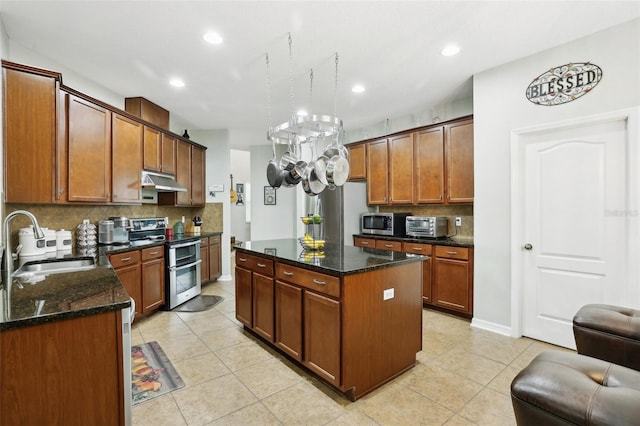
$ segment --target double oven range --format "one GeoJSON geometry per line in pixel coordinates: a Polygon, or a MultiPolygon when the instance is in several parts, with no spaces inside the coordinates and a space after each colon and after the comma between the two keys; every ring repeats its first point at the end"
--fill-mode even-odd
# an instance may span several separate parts
{"type": "Polygon", "coordinates": [[[201,294],[200,271],[201,267],[200,250],[200,237],[183,237],[179,235],[166,239],[167,218],[140,218],[131,220],[131,229],[129,235],[130,245],[139,246],[156,241],[164,241],[165,259],[165,309],[170,310],[183,303],[201,294]]]}

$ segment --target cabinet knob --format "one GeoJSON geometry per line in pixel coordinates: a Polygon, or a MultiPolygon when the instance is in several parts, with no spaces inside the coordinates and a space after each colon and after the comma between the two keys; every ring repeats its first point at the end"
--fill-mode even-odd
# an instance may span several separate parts
{"type": "Polygon", "coordinates": [[[533,247],[532,244],[528,243],[526,243],[523,247],[525,250],[530,251],[534,248],[533,247]]]}

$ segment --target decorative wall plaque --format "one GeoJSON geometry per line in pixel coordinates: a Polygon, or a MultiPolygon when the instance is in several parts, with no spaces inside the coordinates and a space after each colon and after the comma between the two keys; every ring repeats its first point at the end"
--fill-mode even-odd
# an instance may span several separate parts
{"type": "Polygon", "coordinates": [[[535,78],[528,86],[526,92],[526,96],[528,100],[537,105],[552,106],[567,103],[579,98],[590,92],[599,83],[602,78],[602,71],[600,67],[587,61],[586,63],[571,63],[552,68],[535,78]]]}

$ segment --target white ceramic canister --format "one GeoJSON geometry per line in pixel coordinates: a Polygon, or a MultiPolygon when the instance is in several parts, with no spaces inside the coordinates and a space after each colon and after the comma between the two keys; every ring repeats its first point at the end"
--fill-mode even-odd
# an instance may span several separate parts
{"type": "Polygon", "coordinates": [[[19,233],[19,243],[22,247],[19,253],[20,257],[33,256],[44,255],[46,252],[45,239],[36,239],[34,233],[33,227],[31,226],[24,228],[20,228],[19,233]]]}
{"type": "Polygon", "coordinates": [[[56,232],[56,250],[62,251],[63,250],[71,250],[72,246],[72,238],[71,231],[62,229],[56,232]]]}

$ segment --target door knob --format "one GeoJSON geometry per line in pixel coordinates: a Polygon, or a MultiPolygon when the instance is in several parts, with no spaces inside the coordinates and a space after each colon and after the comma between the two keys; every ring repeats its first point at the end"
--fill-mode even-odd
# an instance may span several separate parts
{"type": "Polygon", "coordinates": [[[524,249],[529,251],[532,250],[533,246],[529,243],[526,243],[523,247],[524,249]]]}

